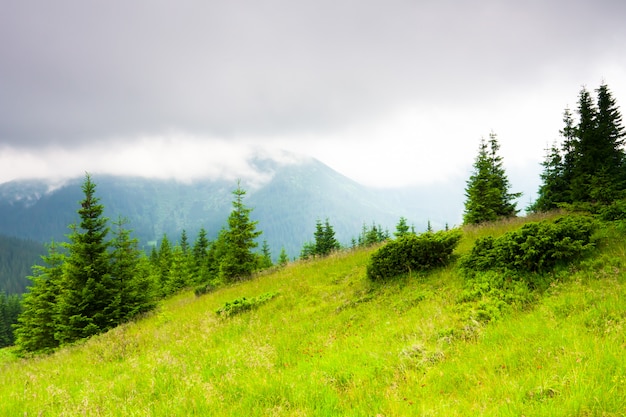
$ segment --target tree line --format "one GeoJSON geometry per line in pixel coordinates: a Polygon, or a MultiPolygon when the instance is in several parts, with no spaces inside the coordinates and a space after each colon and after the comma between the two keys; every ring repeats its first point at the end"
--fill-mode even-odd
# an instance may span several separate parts
{"type": "Polygon", "coordinates": [[[242,202],[246,193],[238,183],[234,192],[233,207],[226,226],[213,243],[208,241],[205,230],[201,230],[194,244],[190,246],[184,230],[179,243],[172,245],[165,235],[159,247],[148,256],[139,248],[137,240],[133,238],[125,220],[121,218],[109,225],[109,220],[103,216],[104,208],[95,194],[96,186],[88,173],[82,186],[84,197],[78,210],[79,223],[71,225],[67,243],[49,243],[47,255],[43,256],[44,265],[33,266],[32,285],[24,296],[14,333],[15,343],[21,351],[30,352],[47,351],[104,332],[153,308],[159,299],[194,284],[217,285],[247,278],[255,271],[271,264],[269,249],[265,248],[261,255],[251,251],[258,246],[255,239],[262,233],[256,229],[256,222],[250,220],[251,209],[242,202]]]}
{"type": "MultiPolygon", "coordinates": [[[[527,208],[527,212],[542,212],[560,208],[582,210],[603,214],[606,218],[626,217],[626,155],[623,148],[626,135],[619,108],[607,85],[603,83],[596,91],[595,101],[588,89],[582,88],[579,94],[575,118],[570,109],[566,107],[563,117],[563,127],[560,131],[560,137],[547,151],[542,166],[541,181],[537,199],[527,208]]],[[[498,155],[499,147],[497,136],[493,132],[487,140],[481,140],[473,172],[466,184],[465,197],[464,224],[476,224],[504,217],[516,216],[518,212],[515,201],[522,194],[510,192],[511,186],[504,169],[502,157],[498,155]]]]}

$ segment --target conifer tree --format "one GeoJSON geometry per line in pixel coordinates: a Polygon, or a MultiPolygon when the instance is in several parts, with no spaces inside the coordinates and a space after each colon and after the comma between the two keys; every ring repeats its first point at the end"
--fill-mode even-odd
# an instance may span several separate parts
{"type": "Polygon", "coordinates": [[[107,220],[103,215],[104,208],[95,194],[96,185],[87,173],[82,187],[85,197],[81,202],[78,212],[80,219],[79,225],[70,225],[72,232],[68,237],[70,242],[66,244],[68,255],[65,264],[65,271],[58,303],[59,323],[56,336],[61,343],[67,343],[105,331],[113,327],[116,318],[106,312],[108,307],[115,302],[115,285],[110,274],[109,243],[106,239],[108,233],[107,220]]]}
{"type": "Polygon", "coordinates": [[[166,234],[164,234],[157,252],[156,264],[155,267],[159,290],[162,296],[167,295],[173,260],[172,246],[169,239],[166,234]]]}
{"type": "Polygon", "coordinates": [[[565,202],[568,188],[568,184],[564,183],[564,166],[560,151],[555,143],[547,152],[544,161],[542,162],[543,170],[540,176],[543,182],[538,192],[538,199],[529,207],[529,211],[535,212],[540,211],[548,211],[558,207],[558,202],[565,202]]]}
{"type": "Polygon", "coordinates": [[[331,253],[332,251],[340,248],[340,244],[336,239],[334,230],[328,219],[325,220],[324,224],[318,219],[316,223],[316,230],[314,234],[315,241],[314,245],[313,254],[319,256],[325,256],[331,253]]]}
{"type": "Polygon", "coordinates": [[[269,245],[266,240],[264,240],[261,249],[261,254],[259,260],[259,268],[262,269],[266,269],[272,267],[273,264],[269,245]]]}
{"type": "Polygon", "coordinates": [[[147,261],[141,259],[146,258],[139,249],[137,239],[130,237],[131,231],[125,227],[127,220],[120,218],[114,224],[112,244],[111,263],[111,273],[117,288],[116,304],[111,306],[110,310],[112,315],[116,315],[118,324],[129,320],[141,313],[151,310],[155,306],[154,293],[154,285],[147,266],[147,261]]]}
{"type": "Polygon", "coordinates": [[[164,290],[165,294],[173,294],[191,284],[190,276],[192,275],[187,258],[180,245],[176,245],[171,252],[171,263],[167,281],[164,290]]]}
{"type": "Polygon", "coordinates": [[[404,217],[400,217],[398,224],[396,226],[396,230],[393,235],[397,238],[401,237],[409,233],[410,228],[409,227],[407,223],[407,219],[404,217]]]}
{"type": "Polygon", "coordinates": [[[209,261],[209,249],[210,243],[207,237],[207,233],[205,229],[201,228],[198,233],[197,237],[192,250],[192,260],[194,281],[198,283],[206,283],[211,277],[209,261]]]}
{"type": "Polygon", "coordinates": [[[232,192],[234,199],[232,203],[233,207],[228,219],[228,230],[226,230],[223,237],[225,242],[224,253],[220,260],[220,279],[225,282],[248,277],[253,273],[257,266],[256,255],[251,251],[258,246],[256,239],[262,232],[256,230],[257,222],[250,219],[250,214],[252,209],[244,205],[243,200],[246,193],[238,180],[236,189],[232,192]]]}
{"type": "Polygon", "coordinates": [[[16,345],[23,351],[32,352],[49,350],[58,347],[59,343],[55,336],[58,321],[57,312],[57,305],[63,273],[63,267],[65,260],[65,255],[59,251],[59,247],[53,240],[48,247],[48,254],[41,257],[45,265],[33,265],[33,275],[28,277],[32,282],[28,292],[24,294],[22,304],[23,310],[18,319],[18,323],[15,329],[16,345]]]}
{"type": "Polygon", "coordinates": [[[464,224],[475,224],[487,221],[492,221],[502,217],[511,217],[517,214],[515,199],[519,197],[521,193],[510,193],[510,185],[504,169],[502,159],[498,154],[499,144],[495,134],[491,133],[488,141],[481,139],[479,151],[474,164],[474,171],[467,183],[464,219],[464,224]]]}
{"type": "Polygon", "coordinates": [[[278,261],[278,265],[283,266],[284,266],[289,262],[289,258],[287,253],[284,247],[282,247],[279,256],[278,261]]]}
{"type": "Polygon", "coordinates": [[[21,311],[21,307],[20,298],[18,294],[7,295],[4,291],[0,291],[0,348],[13,345],[15,340],[13,327],[16,323],[21,311]]]}
{"type": "Polygon", "coordinates": [[[184,228],[181,233],[180,244],[179,244],[184,254],[187,255],[189,250],[189,243],[186,230],[184,228]]]}
{"type": "Polygon", "coordinates": [[[623,147],[626,133],[622,124],[622,118],[615,100],[604,82],[597,90],[597,105],[589,92],[585,87],[579,93],[577,110],[578,122],[574,122],[571,112],[566,108],[564,115],[564,128],[560,131],[563,141],[560,151],[554,145],[543,164],[544,170],[541,177],[543,182],[539,190],[539,196],[535,204],[529,208],[533,211],[544,211],[556,207],[562,203],[580,203],[607,204],[623,197],[626,186],[625,157],[623,147]]]}

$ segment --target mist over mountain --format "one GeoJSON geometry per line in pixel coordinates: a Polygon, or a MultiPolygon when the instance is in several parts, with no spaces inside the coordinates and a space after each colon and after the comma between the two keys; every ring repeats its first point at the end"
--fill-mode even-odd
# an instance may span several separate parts
{"type": "MultiPolygon", "coordinates": [[[[263,232],[258,241],[267,240],[275,259],[283,246],[290,257],[297,257],[304,243],[312,240],[316,221],[329,219],[339,241],[344,245],[349,245],[352,238],[357,238],[364,224],[380,225],[392,232],[401,216],[405,216],[417,231],[425,230],[429,220],[435,229],[459,223],[462,211],[463,185],[455,185],[393,189],[375,189],[363,186],[333,170],[318,160],[302,158],[287,163],[267,158],[257,158],[250,162],[259,174],[257,179],[244,179],[241,184],[247,192],[244,203],[253,209],[250,219],[258,221],[257,229],[263,232]]],[[[210,238],[216,237],[220,229],[226,226],[236,182],[228,180],[197,180],[192,182],[92,174],[92,179],[97,184],[96,194],[105,208],[105,216],[115,222],[120,216],[129,220],[128,227],[147,250],[166,234],[173,243],[180,238],[182,230],[186,230],[189,240],[192,244],[201,228],[205,228],[210,238]]],[[[61,184],[40,180],[21,180],[0,184],[0,234],[46,243],[52,240],[63,241],[69,232],[68,226],[78,221],[78,203],[83,197],[81,186],[84,178],[74,178],[61,184]]]]}

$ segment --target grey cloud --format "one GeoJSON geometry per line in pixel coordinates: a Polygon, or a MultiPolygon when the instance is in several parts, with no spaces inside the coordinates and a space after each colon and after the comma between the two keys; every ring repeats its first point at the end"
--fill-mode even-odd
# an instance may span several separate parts
{"type": "Polygon", "coordinates": [[[224,137],[276,135],[330,130],[389,111],[408,102],[470,103],[538,82],[548,68],[564,68],[583,75],[597,59],[616,54],[624,44],[626,8],[621,1],[474,1],[268,1],[123,1],[92,2],[61,0],[53,2],[45,1],[4,2],[0,26],[0,143],[27,146],[55,143],[76,145],[80,142],[155,134],[171,129],[224,137]]]}

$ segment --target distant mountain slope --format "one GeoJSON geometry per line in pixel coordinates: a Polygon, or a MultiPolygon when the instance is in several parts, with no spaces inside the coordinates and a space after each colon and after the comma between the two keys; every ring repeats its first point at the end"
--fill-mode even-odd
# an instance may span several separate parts
{"type": "Polygon", "coordinates": [[[16,294],[23,293],[31,282],[26,277],[32,274],[32,266],[37,263],[41,263],[40,258],[45,252],[44,245],[38,242],[0,235],[0,292],[3,291],[8,294],[16,294]]]}
{"type": "MultiPolygon", "coordinates": [[[[363,224],[375,222],[393,231],[400,217],[404,216],[420,230],[424,230],[429,219],[440,225],[447,221],[454,223],[454,219],[439,218],[442,213],[434,201],[427,201],[419,208],[424,190],[377,190],[365,187],[338,173],[315,159],[302,160],[298,163],[284,164],[269,159],[259,159],[252,162],[262,178],[272,178],[258,186],[251,183],[242,185],[248,190],[244,203],[254,209],[251,216],[263,233],[259,240],[267,240],[275,258],[283,246],[291,256],[297,256],[304,243],[312,239],[316,220],[329,219],[341,243],[346,244],[360,233],[363,224]],[[429,203],[431,208],[429,214],[425,208],[429,203]]],[[[130,227],[144,246],[159,240],[165,233],[174,242],[184,228],[192,242],[202,226],[212,238],[225,226],[231,208],[232,190],[237,186],[234,181],[215,181],[207,180],[184,183],[168,180],[92,175],[97,187],[97,194],[105,208],[105,215],[114,221],[121,215],[130,220],[130,227]]],[[[83,178],[69,180],[65,185],[53,187],[44,181],[14,181],[0,185],[0,233],[38,241],[63,240],[68,231],[68,225],[76,221],[78,204],[82,197],[81,186],[83,178]]]]}

